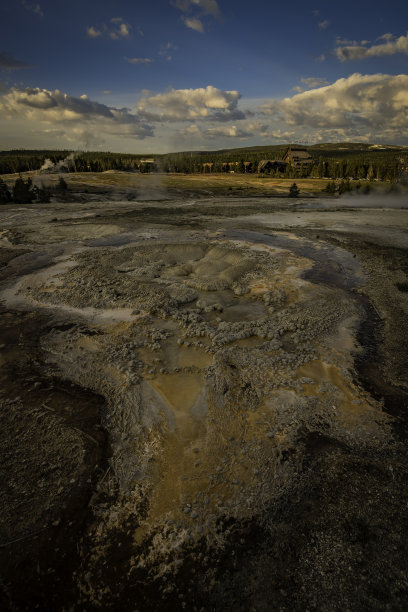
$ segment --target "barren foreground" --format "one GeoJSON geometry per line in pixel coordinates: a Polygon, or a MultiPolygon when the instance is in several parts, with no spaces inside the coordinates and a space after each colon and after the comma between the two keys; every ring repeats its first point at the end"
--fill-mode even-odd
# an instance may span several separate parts
{"type": "Polygon", "coordinates": [[[79,610],[405,610],[408,604],[407,475],[408,348],[405,339],[408,317],[408,212],[404,201],[390,210],[385,203],[372,209],[367,199],[342,207],[341,200],[230,199],[71,203],[0,207],[0,354],[1,544],[2,601],[4,609],[79,610]]]}

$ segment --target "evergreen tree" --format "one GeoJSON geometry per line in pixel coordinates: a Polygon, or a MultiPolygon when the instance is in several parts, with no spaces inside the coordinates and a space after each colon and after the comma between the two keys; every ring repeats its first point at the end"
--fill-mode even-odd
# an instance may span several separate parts
{"type": "Polygon", "coordinates": [[[296,183],[294,182],[291,186],[289,190],[289,196],[287,196],[291,198],[295,198],[299,196],[300,191],[298,188],[296,183]]]}
{"type": "Polygon", "coordinates": [[[351,190],[350,183],[349,179],[345,180],[344,179],[340,182],[339,187],[339,194],[341,195],[351,190]]]}
{"type": "Polygon", "coordinates": [[[334,181],[329,181],[327,184],[325,189],[324,190],[325,193],[332,195],[334,195],[336,191],[336,185],[334,181]]]}
{"type": "Polygon", "coordinates": [[[5,182],[1,179],[0,180],[0,204],[5,204],[11,201],[11,195],[9,191],[5,182]]]}
{"type": "Polygon", "coordinates": [[[49,191],[43,186],[45,185],[41,185],[41,187],[34,186],[32,190],[33,195],[36,202],[43,203],[49,203],[51,195],[49,191]]]}
{"type": "Polygon", "coordinates": [[[68,187],[68,186],[64,178],[60,176],[59,179],[57,188],[61,191],[67,191],[68,187]]]}
{"type": "Polygon", "coordinates": [[[34,200],[35,195],[32,190],[32,181],[29,177],[26,182],[21,176],[15,181],[12,197],[13,202],[23,204],[30,203],[34,200]]]}

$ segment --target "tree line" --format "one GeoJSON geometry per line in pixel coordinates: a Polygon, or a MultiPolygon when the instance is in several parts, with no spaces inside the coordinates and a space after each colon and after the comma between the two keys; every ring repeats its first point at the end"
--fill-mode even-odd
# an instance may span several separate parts
{"type": "MultiPolygon", "coordinates": [[[[109,170],[133,172],[137,171],[144,172],[156,171],[168,173],[221,173],[258,174],[259,161],[266,159],[282,160],[287,147],[275,147],[216,151],[212,152],[185,152],[151,156],[154,160],[154,164],[144,161],[147,156],[106,152],[87,152],[76,154],[65,170],[69,172],[101,172],[109,170]]],[[[298,171],[289,165],[283,170],[277,169],[262,173],[263,176],[273,176],[281,178],[312,178],[376,180],[394,182],[399,179],[408,166],[408,153],[402,150],[394,149],[384,150],[325,148],[313,146],[307,148],[312,157],[312,163],[305,165],[298,171]]],[[[70,151],[0,151],[0,174],[19,173],[32,170],[40,170],[46,159],[50,159],[52,163],[56,164],[70,155],[70,151]]]]}
{"type": "MultiPolygon", "coordinates": [[[[15,182],[10,190],[5,182],[0,177],[0,204],[14,203],[27,204],[34,202],[39,203],[49,203],[52,193],[50,189],[41,184],[41,186],[33,185],[31,178],[25,179],[20,176],[15,182]]],[[[67,184],[63,177],[60,177],[56,190],[62,192],[67,190],[67,184]]]]}

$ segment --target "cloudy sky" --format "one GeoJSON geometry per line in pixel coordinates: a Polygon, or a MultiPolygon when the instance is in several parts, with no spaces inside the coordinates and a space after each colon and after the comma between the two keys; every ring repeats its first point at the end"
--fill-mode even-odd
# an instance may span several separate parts
{"type": "Polygon", "coordinates": [[[276,3],[266,0],[249,3],[242,0],[111,0],[1,0],[0,13],[0,149],[23,148],[45,148],[94,149],[141,153],[207,149],[293,142],[309,143],[347,140],[408,145],[408,3],[397,0],[298,1],[276,3]]]}

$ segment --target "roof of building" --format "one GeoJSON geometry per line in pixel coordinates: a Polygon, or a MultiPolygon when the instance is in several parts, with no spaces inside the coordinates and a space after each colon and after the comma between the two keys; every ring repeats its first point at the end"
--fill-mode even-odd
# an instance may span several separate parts
{"type": "Polygon", "coordinates": [[[289,157],[293,159],[293,160],[310,161],[313,159],[308,150],[304,148],[298,147],[289,147],[286,152],[284,157],[289,157]]]}
{"type": "Polygon", "coordinates": [[[282,166],[287,165],[287,162],[286,162],[282,160],[268,159],[270,160],[261,160],[258,164],[258,171],[262,171],[262,169],[266,167],[269,164],[275,165],[274,164],[282,166]]]}

